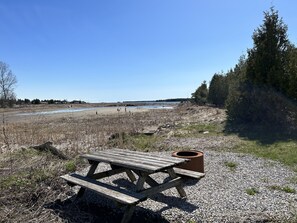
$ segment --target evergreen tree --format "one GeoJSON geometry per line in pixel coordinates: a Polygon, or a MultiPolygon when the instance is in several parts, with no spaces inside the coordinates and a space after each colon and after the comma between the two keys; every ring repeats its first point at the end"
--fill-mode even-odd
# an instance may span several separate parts
{"type": "Polygon", "coordinates": [[[209,86],[208,101],[209,102],[217,106],[222,107],[224,106],[228,95],[228,86],[227,77],[222,74],[215,74],[212,79],[209,86]]]}
{"type": "Polygon", "coordinates": [[[287,57],[287,50],[289,45],[289,41],[287,37],[287,27],[279,17],[278,12],[271,8],[269,12],[264,12],[264,19],[263,24],[254,32],[253,37],[254,44],[253,48],[248,51],[247,70],[247,77],[250,82],[259,86],[267,85],[272,87],[281,92],[285,92],[287,87],[288,81],[288,75],[285,71],[285,65],[287,57]]]}
{"type": "Polygon", "coordinates": [[[193,94],[192,92],[192,100],[196,103],[200,105],[205,105],[207,101],[208,94],[208,90],[207,85],[205,80],[197,89],[193,94]]]}
{"type": "Polygon", "coordinates": [[[297,101],[297,48],[292,45],[291,45],[288,50],[288,57],[286,67],[286,71],[288,74],[288,78],[289,78],[286,90],[287,90],[286,93],[288,96],[289,97],[294,100],[297,101]]]}
{"type": "Polygon", "coordinates": [[[296,107],[288,98],[289,94],[294,95],[296,91],[295,90],[297,84],[295,80],[296,75],[296,61],[294,50],[289,50],[291,45],[287,37],[287,27],[278,16],[278,14],[272,7],[269,11],[264,13],[264,24],[253,33],[254,47],[248,51],[248,57],[245,66],[240,67],[239,74],[235,67],[232,75],[239,77],[239,81],[233,81],[229,88],[229,94],[227,102],[227,111],[229,121],[241,122],[252,124],[263,124],[272,127],[286,127],[291,125],[296,119],[296,107]]]}

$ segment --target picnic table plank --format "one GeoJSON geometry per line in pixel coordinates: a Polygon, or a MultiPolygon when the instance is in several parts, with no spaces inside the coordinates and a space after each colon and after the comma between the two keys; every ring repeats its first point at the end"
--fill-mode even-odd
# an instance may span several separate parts
{"type": "Polygon", "coordinates": [[[127,191],[120,188],[116,187],[97,181],[93,179],[76,174],[67,174],[60,177],[64,179],[67,181],[85,188],[89,189],[98,193],[103,196],[116,201],[123,204],[129,204],[129,205],[138,203],[139,202],[146,199],[146,197],[145,196],[138,193],[134,193],[131,191],[127,191]]]}
{"type": "Polygon", "coordinates": [[[130,161],[126,161],[120,160],[117,158],[112,158],[106,159],[106,157],[101,157],[97,155],[89,154],[85,154],[80,157],[85,158],[89,160],[92,160],[100,162],[107,162],[116,165],[128,168],[134,169],[134,168],[139,170],[146,171],[151,173],[156,172],[159,168],[153,166],[134,162],[130,161]]]}
{"type": "Polygon", "coordinates": [[[187,159],[175,158],[171,163],[170,159],[166,159],[169,161],[164,161],[163,158],[156,155],[151,157],[149,154],[137,152],[139,153],[135,154],[129,152],[123,151],[119,154],[120,150],[116,150],[112,149],[113,150],[100,151],[96,153],[90,154],[85,154],[80,157],[87,158],[85,159],[101,162],[107,162],[111,164],[120,166],[125,167],[131,169],[135,169],[152,173],[165,169],[169,167],[177,166],[177,165],[188,161],[187,159]]]}
{"type": "Polygon", "coordinates": [[[189,170],[179,168],[175,168],[175,167],[173,168],[175,173],[180,176],[184,176],[197,179],[203,178],[205,175],[205,173],[203,173],[195,171],[189,170]]]}
{"type": "Polygon", "coordinates": [[[146,156],[146,154],[141,155],[137,154],[133,154],[122,152],[115,151],[111,150],[112,151],[107,150],[103,150],[105,151],[102,151],[94,153],[94,154],[103,155],[107,154],[111,156],[127,158],[130,159],[135,160],[136,157],[137,159],[137,160],[146,162],[151,163],[158,165],[171,165],[176,163],[177,162],[173,162],[161,160],[157,158],[149,157],[146,156]]]}
{"type": "Polygon", "coordinates": [[[116,151],[122,154],[130,154],[136,157],[139,155],[141,156],[145,155],[148,158],[152,158],[153,160],[168,161],[166,162],[180,163],[181,160],[187,161],[187,159],[180,158],[169,156],[165,156],[157,154],[145,152],[133,151],[125,149],[122,149],[115,148],[107,150],[112,152],[115,151],[116,151]]]}
{"type": "Polygon", "coordinates": [[[138,157],[132,156],[129,154],[122,154],[124,155],[116,154],[111,154],[107,152],[109,151],[103,151],[99,153],[94,153],[91,155],[97,155],[101,157],[103,157],[120,160],[122,161],[133,162],[135,163],[135,159],[137,159],[137,163],[146,164],[158,168],[166,166],[173,166],[177,165],[176,163],[159,161],[157,160],[148,159],[145,157],[138,157]]]}

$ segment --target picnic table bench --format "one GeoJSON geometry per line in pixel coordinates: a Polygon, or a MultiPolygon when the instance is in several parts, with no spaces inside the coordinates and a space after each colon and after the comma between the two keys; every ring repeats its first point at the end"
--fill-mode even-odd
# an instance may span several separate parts
{"type": "Polygon", "coordinates": [[[128,222],[131,218],[136,205],[140,202],[157,193],[161,192],[170,188],[175,187],[181,197],[186,197],[186,193],[183,188],[183,183],[184,177],[190,177],[198,179],[204,176],[204,173],[200,173],[183,169],[177,168],[177,166],[188,161],[187,159],[183,159],[170,156],[166,157],[155,154],[133,151],[118,149],[112,149],[108,150],[104,150],[89,154],[85,154],[81,156],[89,161],[90,167],[86,177],[75,173],[73,173],[60,176],[67,181],[70,186],[74,186],[77,185],[81,187],[76,197],[81,197],[86,189],[92,190],[102,196],[110,199],[126,206],[125,212],[121,222],[124,223],[128,222]],[[128,190],[99,181],[97,180],[120,173],[126,173],[131,182],[135,182],[136,187],[135,190],[128,190]],[[153,179],[150,175],[159,172],[163,172],[168,174],[169,179],[166,181],[160,184],[153,179]],[[110,165],[111,169],[106,171],[96,173],[96,170],[100,162],[107,163],[110,165]],[[144,188],[144,183],[148,184],[149,188],[144,188]],[[138,179],[134,176],[138,176],[138,179]]]}

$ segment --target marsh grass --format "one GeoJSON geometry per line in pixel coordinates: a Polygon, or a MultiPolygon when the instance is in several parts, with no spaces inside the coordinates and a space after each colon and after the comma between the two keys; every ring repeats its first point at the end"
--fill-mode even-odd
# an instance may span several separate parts
{"type": "Polygon", "coordinates": [[[24,149],[12,152],[12,155],[9,157],[6,155],[3,156],[0,162],[2,167],[6,165],[11,159],[13,162],[12,164],[14,168],[12,172],[6,173],[8,172],[3,172],[0,181],[0,188],[6,188],[6,186],[33,186],[37,183],[42,181],[55,175],[55,172],[57,172],[60,165],[61,161],[49,153],[44,152],[44,153],[36,151],[36,150],[28,148],[29,149],[24,149]]]}
{"type": "Polygon", "coordinates": [[[172,111],[163,110],[165,111],[159,111],[136,113],[132,115],[128,114],[85,116],[81,118],[68,116],[62,118],[48,119],[44,116],[38,116],[17,122],[9,122],[1,123],[1,130],[5,126],[5,133],[9,141],[10,149],[5,145],[2,132],[1,136],[0,145],[2,149],[0,158],[0,219],[4,222],[27,222],[31,221],[38,222],[45,218],[49,221],[56,221],[57,215],[42,211],[44,206],[50,202],[54,201],[58,198],[64,200],[68,198],[65,192],[65,182],[62,183],[59,177],[65,173],[72,172],[87,166],[84,162],[77,158],[79,154],[103,147],[114,147],[116,143],[120,147],[127,147],[139,150],[144,150],[148,148],[154,151],[157,141],[159,140],[158,136],[148,136],[139,134],[146,126],[157,125],[172,125],[181,119],[180,115],[172,111]],[[61,160],[47,152],[40,152],[28,147],[42,144],[50,140],[56,148],[71,158],[67,161],[61,160]],[[110,136],[120,132],[121,137],[115,140],[110,140],[110,136]]]}
{"type": "Polygon", "coordinates": [[[174,133],[174,136],[177,137],[195,137],[208,136],[212,136],[223,135],[223,130],[224,126],[223,124],[215,123],[190,123],[192,124],[182,125],[178,126],[174,133]]]}
{"type": "Polygon", "coordinates": [[[11,152],[11,154],[2,154],[0,161],[1,164],[0,169],[0,218],[2,222],[39,222],[40,220],[41,211],[45,204],[55,200],[60,196],[60,192],[64,190],[59,178],[59,176],[65,173],[65,169],[62,167],[66,166],[69,161],[65,161],[61,160],[47,152],[39,152],[31,148],[16,150],[11,152]],[[12,160],[13,171],[6,171],[5,167],[10,160],[12,160]]]}
{"type": "MultiPolygon", "coordinates": [[[[140,136],[132,137],[147,126],[156,125],[163,125],[168,123],[171,125],[176,121],[180,120],[180,116],[172,111],[159,111],[136,113],[132,115],[126,114],[97,115],[81,118],[66,117],[57,119],[47,119],[44,117],[37,117],[23,122],[7,123],[7,136],[13,143],[15,145],[27,147],[33,145],[38,145],[51,140],[56,145],[64,145],[65,148],[60,148],[66,150],[67,155],[74,156],[80,153],[87,151],[91,148],[101,147],[110,145],[109,140],[110,136],[116,133],[122,133],[129,137],[123,138],[121,146],[128,142],[135,144],[135,148],[143,149],[144,145],[150,145],[155,139],[140,136]]],[[[0,146],[4,145],[0,142],[0,146]]]]}
{"type": "Polygon", "coordinates": [[[152,151],[160,150],[160,147],[158,143],[159,142],[162,140],[162,137],[154,135],[148,135],[140,134],[138,135],[130,136],[129,139],[129,141],[133,147],[139,150],[152,151]]]}
{"type": "Polygon", "coordinates": [[[116,136],[111,140],[108,142],[109,147],[117,147],[121,148],[134,149],[142,151],[155,151],[159,149],[160,147],[158,143],[162,140],[162,137],[157,135],[136,134],[135,133],[131,134],[123,133],[119,133],[114,135],[116,136]]]}

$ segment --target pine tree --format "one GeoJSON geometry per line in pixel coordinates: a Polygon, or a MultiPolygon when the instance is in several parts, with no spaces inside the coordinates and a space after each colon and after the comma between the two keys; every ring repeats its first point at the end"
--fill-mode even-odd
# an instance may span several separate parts
{"type": "Polygon", "coordinates": [[[205,80],[197,89],[193,94],[192,92],[192,100],[196,103],[200,105],[202,105],[206,104],[208,95],[208,90],[207,85],[205,80]]]}
{"type": "Polygon", "coordinates": [[[228,95],[228,88],[227,77],[222,74],[215,74],[212,79],[209,86],[208,101],[209,102],[217,106],[222,107],[224,106],[228,95]]]}
{"type": "Polygon", "coordinates": [[[282,19],[278,17],[278,12],[271,8],[270,11],[264,12],[264,20],[262,25],[254,32],[253,37],[254,44],[253,48],[248,51],[247,70],[247,77],[250,82],[259,86],[267,85],[272,87],[278,91],[285,92],[287,87],[288,81],[288,75],[285,71],[285,65],[287,57],[287,50],[289,45],[289,41],[287,37],[287,26],[283,23],[282,19]]]}
{"type": "Polygon", "coordinates": [[[288,97],[295,94],[296,82],[296,61],[294,50],[289,50],[291,45],[287,37],[287,27],[278,16],[278,12],[271,8],[269,12],[264,12],[264,19],[263,24],[254,32],[253,36],[254,44],[253,48],[248,51],[248,57],[246,61],[246,66],[240,71],[240,75],[232,74],[239,77],[239,81],[234,82],[233,88],[229,88],[229,94],[227,102],[227,111],[229,121],[233,121],[255,125],[262,124],[271,127],[287,127],[293,124],[296,120],[296,116],[297,112],[296,107],[288,97]]]}

